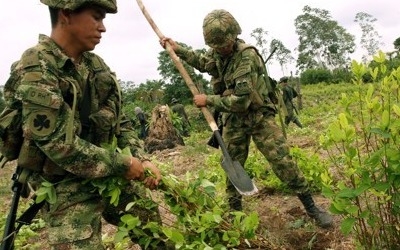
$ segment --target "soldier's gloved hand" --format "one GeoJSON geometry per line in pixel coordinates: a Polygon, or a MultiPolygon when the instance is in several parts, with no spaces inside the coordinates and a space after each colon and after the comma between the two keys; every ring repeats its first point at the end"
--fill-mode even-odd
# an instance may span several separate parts
{"type": "Polygon", "coordinates": [[[150,189],[154,189],[159,185],[161,178],[161,173],[160,171],[152,162],[148,161],[143,161],[142,164],[145,170],[145,172],[149,171],[150,173],[145,175],[147,176],[145,178],[143,181],[144,185],[150,189]]]}
{"type": "Polygon", "coordinates": [[[132,157],[131,156],[129,166],[127,171],[125,174],[125,178],[129,180],[144,180],[145,178],[145,173],[144,168],[141,161],[138,158],[132,157]]]}

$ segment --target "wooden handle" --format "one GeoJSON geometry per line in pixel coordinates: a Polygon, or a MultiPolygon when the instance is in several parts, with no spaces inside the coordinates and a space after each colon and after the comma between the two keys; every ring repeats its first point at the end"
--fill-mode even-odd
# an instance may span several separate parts
{"type": "MultiPolygon", "coordinates": [[[[168,42],[165,47],[176,67],[182,76],[186,84],[190,90],[193,95],[200,94],[196,86],[193,82],[190,76],[184,67],[178,56],[176,54],[168,42]]],[[[147,11],[144,6],[141,0],[137,0],[137,3],[148,22],[159,38],[160,39],[165,37],[161,32],[147,11]]],[[[218,127],[210,111],[205,107],[201,107],[201,110],[211,129],[214,131],[218,130],[218,127]]]]}

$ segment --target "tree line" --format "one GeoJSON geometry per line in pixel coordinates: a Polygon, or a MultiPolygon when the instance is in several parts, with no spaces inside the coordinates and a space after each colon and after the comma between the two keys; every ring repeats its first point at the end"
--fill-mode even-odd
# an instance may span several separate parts
{"type": "MultiPolygon", "coordinates": [[[[251,33],[251,37],[255,39],[255,45],[259,50],[261,55],[266,59],[274,49],[275,52],[267,64],[279,64],[283,75],[289,75],[286,69],[289,64],[296,62],[296,70],[295,74],[299,76],[299,81],[303,84],[311,84],[321,82],[334,83],[350,81],[351,77],[350,67],[351,63],[351,55],[356,51],[356,38],[337,22],[332,17],[328,10],[311,7],[307,5],[302,8],[302,13],[294,19],[295,28],[299,43],[293,51],[285,46],[281,40],[269,36],[268,31],[260,27],[254,29],[251,33]]],[[[158,70],[162,80],[149,80],[138,85],[132,82],[121,81],[122,86],[127,92],[127,98],[143,106],[154,103],[168,104],[172,98],[176,98],[185,104],[191,103],[191,94],[184,81],[166,51],[161,51],[158,57],[158,70]]],[[[359,12],[355,15],[354,22],[358,24],[361,30],[361,38],[358,44],[363,51],[362,60],[365,64],[373,63],[373,58],[384,44],[381,41],[381,37],[375,27],[377,20],[370,14],[363,12],[359,12]]],[[[400,37],[393,42],[394,50],[385,53],[389,59],[387,65],[389,69],[400,67],[400,37]]],[[[201,92],[209,93],[210,89],[204,76],[185,64],[187,70],[201,92]]],[[[367,72],[364,78],[366,83],[372,79],[367,72]]],[[[190,48],[187,44],[180,43],[184,46],[190,48]]]]}

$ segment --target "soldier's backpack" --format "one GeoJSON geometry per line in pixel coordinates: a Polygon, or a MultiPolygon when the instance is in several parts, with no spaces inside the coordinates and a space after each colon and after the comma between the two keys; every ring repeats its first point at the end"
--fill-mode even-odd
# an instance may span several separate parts
{"type": "Polygon", "coordinates": [[[21,114],[18,110],[14,110],[6,107],[0,115],[0,151],[3,157],[5,157],[9,160],[15,160],[19,154],[19,150],[21,147],[23,139],[22,137],[21,114]]]}
{"type": "MultiPolygon", "coordinates": [[[[0,142],[1,164],[2,168],[7,161],[14,160],[18,158],[22,143],[23,143],[22,120],[22,115],[21,106],[15,102],[6,99],[6,97],[14,96],[15,90],[15,86],[12,86],[15,82],[12,74],[4,86],[4,96],[6,100],[6,105],[0,115],[0,142]]],[[[15,67],[16,63],[15,62],[11,68],[15,67]]]]}
{"type": "Polygon", "coordinates": [[[277,89],[277,83],[273,79],[268,76],[268,74],[263,58],[256,47],[243,43],[239,43],[239,47],[238,48],[240,53],[247,49],[254,49],[263,63],[262,64],[262,74],[264,77],[264,83],[265,85],[263,90],[267,92],[266,96],[260,96],[258,92],[252,93],[252,99],[254,99],[256,104],[257,103],[261,106],[263,102],[265,97],[268,97],[270,101],[274,104],[278,104],[277,89]]]}
{"type": "Polygon", "coordinates": [[[290,88],[292,88],[292,92],[293,98],[296,98],[298,95],[297,91],[292,87],[290,88]]]}

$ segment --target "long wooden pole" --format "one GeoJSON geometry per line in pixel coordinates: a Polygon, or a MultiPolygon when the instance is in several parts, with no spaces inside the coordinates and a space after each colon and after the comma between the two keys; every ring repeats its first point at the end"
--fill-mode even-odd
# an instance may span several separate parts
{"type": "MultiPolygon", "coordinates": [[[[193,82],[190,76],[184,67],[178,56],[177,56],[169,43],[166,43],[165,49],[166,49],[174,63],[193,95],[195,95],[200,94],[200,93],[197,88],[197,87],[193,82]]],[[[165,37],[161,32],[147,11],[145,7],[142,2],[143,1],[137,0],[137,2],[142,12],[152,28],[160,39],[164,38],[165,37]]],[[[218,129],[218,127],[211,113],[206,107],[202,107],[201,110],[204,116],[212,130],[213,131],[219,130],[218,129]]]]}

